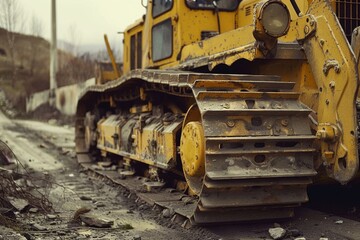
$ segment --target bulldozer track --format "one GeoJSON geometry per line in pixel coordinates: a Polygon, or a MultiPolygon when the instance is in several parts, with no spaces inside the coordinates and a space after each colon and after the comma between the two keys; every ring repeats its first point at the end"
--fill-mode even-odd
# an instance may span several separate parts
{"type": "MultiPolygon", "coordinates": [[[[122,177],[116,169],[100,169],[94,165],[93,158],[86,150],[84,140],[80,125],[84,122],[84,118],[77,116],[76,143],[78,161],[85,170],[123,187],[142,200],[155,207],[170,209],[174,213],[171,221],[180,222],[184,227],[193,224],[209,224],[218,222],[247,221],[262,219],[285,218],[293,216],[293,209],[308,200],[306,188],[316,173],[313,167],[313,155],[315,150],[312,146],[315,136],[311,133],[308,117],[311,110],[299,101],[300,94],[293,91],[294,83],[282,81],[278,76],[208,74],[151,70],[137,70],[117,80],[102,86],[92,86],[83,95],[78,107],[82,108],[89,98],[101,98],[101,94],[113,94],[118,101],[121,94],[114,94],[116,90],[121,93],[123,85],[131,81],[141,80],[148,90],[161,91],[185,97],[194,97],[201,115],[204,132],[206,171],[199,197],[190,196],[172,189],[164,189],[154,192],[144,192],[144,177],[140,176],[122,177]]],[[[135,93],[130,93],[122,99],[127,102],[137,97],[135,93]]]]}

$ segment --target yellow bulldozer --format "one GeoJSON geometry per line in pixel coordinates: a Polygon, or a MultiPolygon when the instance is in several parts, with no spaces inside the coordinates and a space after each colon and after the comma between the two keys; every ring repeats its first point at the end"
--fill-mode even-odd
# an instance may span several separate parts
{"type": "Polygon", "coordinates": [[[192,221],[199,224],[290,217],[295,207],[308,200],[307,187],[318,176],[329,178],[345,184],[359,176],[358,136],[359,104],[357,105],[360,34],[360,2],[348,0],[148,0],[146,15],[125,30],[124,38],[123,75],[115,80],[89,87],[78,102],[76,125],[76,146],[79,159],[87,155],[121,164],[154,180],[166,179],[169,185],[185,186],[187,193],[197,198],[197,207],[190,212],[192,221]]]}

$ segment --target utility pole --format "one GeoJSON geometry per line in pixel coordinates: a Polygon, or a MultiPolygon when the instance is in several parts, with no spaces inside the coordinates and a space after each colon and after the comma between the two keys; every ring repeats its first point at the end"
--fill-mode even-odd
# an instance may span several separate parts
{"type": "Polygon", "coordinates": [[[56,94],[55,90],[57,87],[56,81],[57,63],[57,40],[56,19],[56,0],[52,0],[51,3],[51,39],[50,60],[50,81],[49,102],[50,106],[55,106],[56,101],[56,94]]]}

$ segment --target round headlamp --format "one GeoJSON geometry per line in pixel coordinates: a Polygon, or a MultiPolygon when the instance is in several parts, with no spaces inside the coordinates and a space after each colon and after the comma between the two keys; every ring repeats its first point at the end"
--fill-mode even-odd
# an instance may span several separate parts
{"type": "Polygon", "coordinates": [[[260,18],[261,23],[263,26],[266,33],[273,37],[280,37],[286,34],[289,28],[290,24],[290,14],[288,9],[285,4],[279,1],[268,1],[263,5],[260,18]]]}

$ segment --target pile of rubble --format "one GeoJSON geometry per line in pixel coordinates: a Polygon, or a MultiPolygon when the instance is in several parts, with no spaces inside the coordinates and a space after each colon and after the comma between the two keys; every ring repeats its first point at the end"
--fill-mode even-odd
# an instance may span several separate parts
{"type": "Polygon", "coordinates": [[[48,213],[52,211],[52,205],[42,192],[34,185],[30,176],[26,169],[17,161],[16,157],[8,146],[4,142],[0,141],[0,221],[4,227],[14,227],[22,224],[17,219],[22,214],[27,212],[31,213],[40,212],[48,213]]]}

